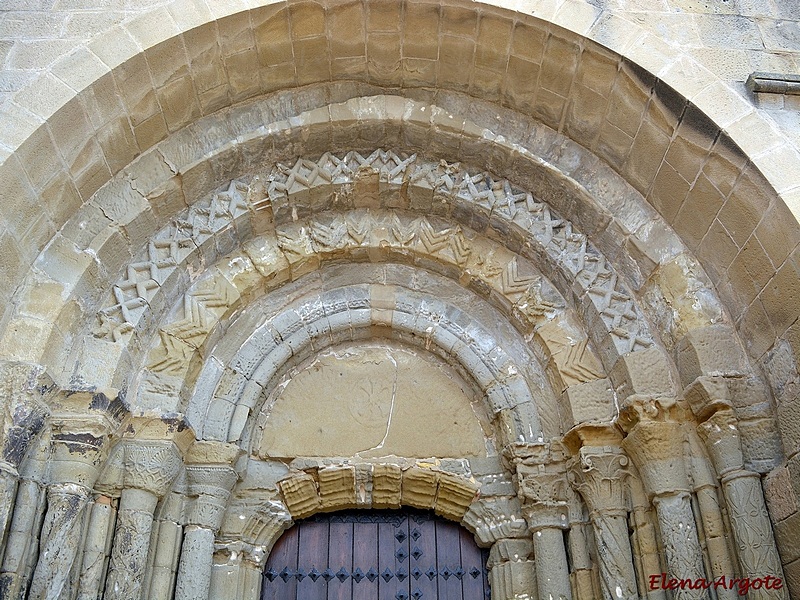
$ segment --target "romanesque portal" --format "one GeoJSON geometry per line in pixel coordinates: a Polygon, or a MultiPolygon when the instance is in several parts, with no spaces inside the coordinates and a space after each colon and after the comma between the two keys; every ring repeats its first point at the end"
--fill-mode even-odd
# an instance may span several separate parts
{"type": "MultiPolygon", "coordinates": [[[[75,181],[53,193],[53,181],[33,195],[52,229],[12,277],[1,338],[3,461],[0,467],[0,598],[229,599],[348,597],[463,598],[506,600],[726,599],[741,597],[733,585],[705,589],[695,581],[749,580],[749,598],[787,598],[792,552],[777,548],[772,524],[795,514],[780,503],[790,485],[784,452],[791,429],[779,429],[776,399],[792,389],[791,302],[768,285],[763,265],[783,265],[790,253],[769,233],[786,229],[786,205],[750,155],[692,101],[639,64],[572,30],[494,5],[370,1],[363,3],[281,3],[185,23],[158,42],[110,45],[127,57],[85,86],[91,116],[111,118],[109,129],[59,150],[60,161],[75,150],[75,181]],[[95,170],[90,154],[110,141],[116,153],[95,170]],[[375,562],[360,568],[358,553],[375,546],[375,562]],[[227,51],[252,37],[257,53],[227,51]],[[468,66],[454,59],[467,45],[473,50],[468,66]],[[375,42],[369,51],[352,41],[362,34],[375,42]],[[303,560],[324,550],[319,566],[303,560]],[[670,578],[690,583],[665,591],[670,578]],[[391,46],[403,38],[395,65],[391,46]]],[[[42,157],[42,163],[9,158],[4,177],[22,160],[24,187],[37,188],[62,118],[81,136],[71,104],[18,152],[42,157]]]]}

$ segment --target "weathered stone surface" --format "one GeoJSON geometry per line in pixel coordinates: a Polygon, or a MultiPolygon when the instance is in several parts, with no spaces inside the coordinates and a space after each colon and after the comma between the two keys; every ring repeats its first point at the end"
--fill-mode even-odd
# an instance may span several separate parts
{"type": "Polygon", "coordinates": [[[688,385],[698,377],[719,375],[728,376],[741,376],[747,374],[746,359],[743,351],[734,333],[730,327],[722,325],[714,325],[703,328],[699,328],[691,331],[679,341],[676,351],[678,368],[683,386],[688,385]]]}
{"type": "Polygon", "coordinates": [[[787,518],[798,510],[797,498],[791,484],[789,470],[785,466],[775,470],[764,478],[764,492],[771,519],[774,523],[787,518]]]}
{"type": "Polygon", "coordinates": [[[535,562],[529,559],[533,553],[533,548],[531,540],[505,539],[497,541],[492,547],[487,565],[490,570],[490,581],[493,597],[502,600],[516,600],[530,597],[531,590],[536,589],[536,579],[535,562]]]}
{"type": "Polygon", "coordinates": [[[445,365],[427,356],[405,349],[375,345],[342,348],[325,352],[294,376],[275,401],[265,421],[265,430],[260,442],[260,455],[275,457],[311,456],[375,456],[442,457],[481,456],[486,454],[484,435],[479,414],[470,406],[474,393],[461,378],[445,365]]]}
{"type": "Polygon", "coordinates": [[[403,472],[402,483],[402,494],[401,499],[403,505],[419,508],[434,508],[436,499],[437,488],[440,474],[429,469],[413,467],[403,472]]]}
{"type": "Polygon", "coordinates": [[[293,474],[290,478],[279,481],[279,486],[285,503],[293,518],[301,518],[312,515],[320,509],[321,503],[319,496],[315,479],[306,473],[293,474]]]}
{"type": "Polygon", "coordinates": [[[43,600],[60,597],[69,586],[69,575],[79,550],[81,534],[88,500],[88,490],[74,484],[62,484],[48,487],[48,509],[41,535],[42,539],[39,560],[33,575],[28,597],[43,600]]]}
{"type": "Polygon", "coordinates": [[[402,470],[400,466],[388,464],[374,464],[372,471],[372,504],[374,508],[388,508],[395,509],[400,507],[402,500],[402,470]]]}
{"type": "Polygon", "coordinates": [[[355,469],[351,467],[331,467],[318,470],[317,476],[320,500],[320,509],[324,511],[329,510],[338,510],[356,507],[356,490],[355,469]]]}
{"type": "MultiPolygon", "coordinates": [[[[741,92],[741,82],[754,68],[786,73],[796,69],[797,8],[788,0],[727,2],[710,7],[686,0],[663,0],[658,7],[576,0],[555,8],[538,3],[533,17],[523,7],[431,5],[405,7],[332,3],[242,7],[161,1],[97,7],[88,2],[13,0],[0,20],[1,110],[0,191],[4,204],[0,241],[0,354],[47,364],[55,380],[85,389],[118,384],[131,393],[126,402],[159,425],[164,411],[180,411],[213,377],[194,388],[197,371],[247,315],[249,301],[278,286],[290,297],[327,284],[324,261],[413,263],[413,282],[433,307],[444,293],[426,288],[425,271],[443,273],[463,286],[453,305],[474,304],[478,294],[497,308],[497,328],[517,327],[521,335],[505,337],[525,348],[531,335],[568,332],[542,356],[551,385],[523,360],[510,367],[503,354],[457,319],[442,327],[443,310],[412,314],[391,308],[387,300],[398,297],[381,276],[362,276],[368,302],[314,322],[319,328],[290,332],[298,320],[269,316],[287,354],[274,367],[298,367],[339,318],[338,343],[378,336],[442,347],[442,355],[461,359],[495,415],[490,423],[472,392],[441,387],[435,410],[414,399],[408,416],[386,409],[358,435],[329,418],[320,421],[371,450],[363,457],[493,456],[509,443],[549,439],[584,421],[576,399],[618,362],[610,376],[621,400],[659,401],[672,418],[690,419],[669,376],[675,365],[638,359],[662,345],[675,355],[682,388],[706,377],[726,377],[741,436],[729,434],[718,471],[732,477],[728,462],[760,472],[779,467],[766,489],[784,489],[798,479],[792,402],[797,382],[797,286],[798,126],[789,113],[799,104],[791,95],[741,92]],[[763,357],[773,390],[750,385],[763,357]],[[375,218],[377,211],[410,211],[395,223],[375,218]],[[778,400],[783,441],[774,425],[772,395],[778,400]],[[270,172],[248,189],[249,178],[266,164],[270,172]],[[572,409],[561,414],[549,387],[572,409]],[[372,152],[377,144],[390,144],[398,151],[372,152]],[[140,379],[130,378],[144,363],[150,371],[140,379]],[[319,216],[324,207],[351,214],[319,216]],[[782,478],[782,444],[790,459],[782,478]],[[607,369],[591,365],[594,349],[607,369]],[[270,243],[248,243],[263,232],[270,243]],[[516,403],[524,387],[533,398],[516,403]]],[[[52,486],[74,484],[116,495],[132,489],[162,495],[173,482],[159,473],[126,478],[124,469],[138,462],[121,450],[104,459],[110,443],[142,437],[138,425],[115,435],[89,420],[70,430],[60,416],[19,404],[20,395],[49,393],[31,378],[10,379],[0,420],[5,477],[0,532],[11,514],[13,490],[37,431],[53,425],[52,486]]],[[[266,453],[258,438],[265,383],[246,373],[241,396],[220,397],[190,412],[199,435],[266,453]]],[[[245,484],[216,507],[229,506],[228,519],[279,530],[288,517],[283,509],[243,510],[274,501],[283,470],[253,468],[245,484]]],[[[258,549],[229,546],[238,579],[210,594],[257,598],[261,563],[258,549]]],[[[662,569],[646,528],[647,498],[635,500],[634,535],[645,574],[662,569]]],[[[722,394],[695,387],[685,397],[698,420],[723,409],[722,394]]],[[[722,482],[745,508],[759,498],[754,471],[722,482]]],[[[329,445],[307,472],[337,468],[357,451],[329,445]]],[[[474,476],[486,493],[515,493],[500,469],[474,476]]],[[[359,464],[353,488],[358,505],[370,505],[369,466],[359,464]]],[[[16,539],[38,532],[43,505],[28,515],[21,509],[16,539]]],[[[653,469],[680,470],[645,450],[644,482],[652,484],[653,469]]],[[[683,500],[658,512],[663,523],[692,518],[683,500]]],[[[401,503],[400,474],[378,494],[378,502],[401,503]]],[[[179,503],[162,509],[169,518],[208,523],[179,503]]],[[[773,512],[791,520],[795,503],[776,490],[773,512]]],[[[548,531],[551,546],[536,550],[543,564],[553,559],[562,532],[548,531]]],[[[526,596],[534,582],[524,591],[497,583],[494,596],[526,596]]],[[[187,470],[174,485],[185,494],[198,472],[187,470]]],[[[785,571],[797,596],[799,559],[785,571]]],[[[36,497],[23,478],[16,500],[36,497]]],[[[704,563],[718,565],[710,535],[704,563]]],[[[631,442],[658,443],[655,437],[631,432],[631,442]]],[[[152,597],[171,595],[171,583],[151,592],[152,597]]],[[[143,438],[159,444],[165,432],[152,431],[143,438]]],[[[129,545],[138,559],[148,551],[139,543],[129,545]]],[[[676,464],[686,461],[686,446],[672,456],[676,464]]]]}
{"type": "Polygon", "coordinates": [[[439,483],[435,503],[435,513],[454,521],[460,522],[469,506],[475,498],[480,487],[469,480],[442,472],[439,477],[439,483]]]}
{"type": "Polygon", "coordinates": [[[572,414],[571,426],[587,423],[610,423],[616,415],[615,394],[608,379],[603,378],[583,383],[574,384],[564,390],[563,397],[572,414]]]}

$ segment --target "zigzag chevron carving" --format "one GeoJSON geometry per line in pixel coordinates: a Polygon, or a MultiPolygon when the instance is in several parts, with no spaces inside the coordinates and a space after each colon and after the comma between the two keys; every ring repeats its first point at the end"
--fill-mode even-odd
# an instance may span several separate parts
{"type": "MultiPolygon", "coordinates": [[[[94,335],[118,341],[133,330],[166,277],[199,244],[243,214],[270,206],[275,211],[277,242],[290,264],[308,256],[316,248],[324,252],[367,243],[376,224],[368,211],[351,212],[347,219],[305,222],[304,229],[287,234],[282,224],[298,223],[298,211],[323,210],[327,207],[358,208],[357,188],[379,194],[399,194],[403,201],[440,205],[470,203],[527,231],[553,262],[574,279],[605,324],[620,354],[652,345],[652,337],[635,302],[601,254],[588,241],[585,235],[574,230],[571,223],[560,217],[548,206],[506,180],[485,172],[473,173],[456,163],[426,161],[414,155],[378,150],[366,155],[354,151],[341,155],[327,153],[315,160],[301,158],[290,165],[279,164],[258,179],[264,194],[254,194],[258,204],[249,204],[246,184],[234,181],[226,191],[213,196],[207,203],[194,205],[180,219],[156,236],[156,240],[127,269],[124,277],[113,287],[110,303],[97,314],[100,322],[94,335]]],[[[474,261],[486,261],[483,277],[501,276],[501,290],[517,302],[536,278],[519,272],[517,263],[504,261],[502,267],[487,257],[474,257],[470,243],[459,227],[435,227],[432,220],[392,214],[391,222],[382,225],[392,236],[388,243],[406,247],[419,240],[429,254],[451,257],[462,268],[474,261]]],[[[429,213],[422,204],[420,211],[429,213]]]]}

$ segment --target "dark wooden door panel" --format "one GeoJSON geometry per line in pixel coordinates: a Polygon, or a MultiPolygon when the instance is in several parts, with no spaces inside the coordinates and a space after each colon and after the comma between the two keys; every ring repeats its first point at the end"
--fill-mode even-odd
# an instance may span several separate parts
{"type": "Polygon", "coordinates": [[[328,581],[328,600],[352,600],[352,581],[350,577],[343,574],[352,572],[353,566],[353,530],[354,524],[345,522],[339,523],[331,522],[330,527],[330,543],[328,568],[322,576],[328,581]]]}
{"type": "Polygon", "coordinates": [[[295,575],[297,564],[298,552],[299,528],[294,527],[282,535],[273,548],[264,572],[264,584],[262,588],[262,600],[278,600],[293,599],[297,597],[297,581],[295,575]]]}
{"type": "Polygon", "coordinates": [[[280,538],[269,557],[264,573],[262,600],[487,600],[489,596],[485,566],[487,553],[477,548],[470,533],[457,525],[421,511],[352,511],[317,516],[299,523],[280,538]]]}
{"type": "Polygon", "coordinates": [[[413,541],[412,556],[415,568],[414,575],[415,580],[412,595],[413,600],[433,598],[437,598],[438,578],[437,548],[436,539],[436,523],[433,519],[420,518],[412,519],[412,525],[410,529],[410,536],[413,541]]]}

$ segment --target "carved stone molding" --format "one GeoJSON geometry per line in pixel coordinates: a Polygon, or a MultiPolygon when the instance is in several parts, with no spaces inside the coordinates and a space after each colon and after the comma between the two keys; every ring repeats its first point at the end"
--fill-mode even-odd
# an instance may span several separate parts
{"type": "MultiPolygon", "coordinates": [[[[493,286],[508,297],[516,312],[535,323],[564,304],[544,291],[541,280],[522,265],[523,258],[509,257],[483,265],[492,256],[483,249],[476,248],[460,228],[474,223],[465,217],[465,223],[442,226],[429,219],[434,197],[445,213],[462,214],[455,207],[466,206],[487,218],[475,221],[485,228],[489,213],[505,238],[513,234],[515,249],[525,237],[536,246],[535,260],[545,259],[566,280],[575,282],[583,290],[579,296],[606,332],[597,334],[609,340],[608,349],[616,356],[651,347],[654,342],[634,297],[624,286],[610,264],[572,224],[554,213],[550,207],[508,181],[485,172],[472,172],[457,164],[437,163],[400,152],[377,150],[371,153],[324,154],[320,159],[299,158],[291,165],[276,165],[252,186],[266,185],[265,192],[249,193],[247,181],[233,181],[227,190],[193,205],[170,226],[156,234],[146,248],[127,266],[124,277],[114,285],[105,307],[99,311],[95,336],[123,342],[157,303],[154,296],[194,249],[247,213],[274,212],[280,261],[291,265],[293,277],[320,260],[312,255],[370,246],[376,231],[388,232],[391,239],[379,241],[401,249],[417,247],[494,282],[493,286]],[[383,184],[380,198],[368,204],[371,209],[402,207],[425,214],[377,228],[368,212],[349,216],[307,220],[309,215],[340,206],[347,210],[360,208],[359,184],[368,172],[383,184]]],[[[220,302],[229,305],[232,288],[224,286],[188,294],[181,327],[163,329],[162,342],[173,351],[159,354],[151,365],[154,370],[172,369],[172,357],[193,351],[197,334],[202,338],[219,315],[220,302]]]]}
{"type": "Polygon", "coordinates": [[[279,501],[273,500],[259,507],[249,518],[243,530],[242,537],[245,542],[255,545],[271,548],[283,532],[292,526],[294,522],[285,504],[279,501]]]}

